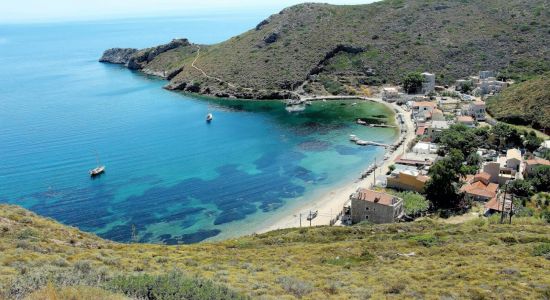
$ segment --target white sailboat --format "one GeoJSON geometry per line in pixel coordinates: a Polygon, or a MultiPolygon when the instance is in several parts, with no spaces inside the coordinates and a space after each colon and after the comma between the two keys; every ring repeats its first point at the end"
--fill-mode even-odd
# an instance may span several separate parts
{"type": "Polygon", "coordinates": [[[93,177],[100,175],[100,174],[104,173],[105,169],[105,166],[100,164],[99,156],[97,152],[96,153],[97,167],[89,171],[90,176],[93,177]]]}

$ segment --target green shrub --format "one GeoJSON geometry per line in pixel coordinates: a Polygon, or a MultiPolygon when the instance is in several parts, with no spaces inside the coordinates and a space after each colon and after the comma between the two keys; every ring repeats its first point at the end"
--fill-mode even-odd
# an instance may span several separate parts
{"type": "Polygon", "coordinates": [[[172,271],[165,275],[156,275],[158,276],[144,274],[135,276],[122,276],[116,277],[107,284],[107,288],[115,292],[123,293],[130,297],[140,299],[159,299],[168,300],[191,299],[203,300],[218,299],[246,299],[246,297],[235,292],[224,286],[218,285],[210,281],[186,276],[179,271],[172,271]]]}
{"type": "Polygon", "coordinates": [[[533,256],[541,256],[545,258],[550,260],[550,243],[543,243],[534,247],[533,252],[532,251],[533,256]]]}
{"type": "Polygon", "coordinates": [[[439,238],[433,235],[427,234],[423,234],[425,235],[421,235],[410,237],[409,239],[416,242],[421,245],[428,247],[434,246],[440,244],[440,242],[439,238]]]}

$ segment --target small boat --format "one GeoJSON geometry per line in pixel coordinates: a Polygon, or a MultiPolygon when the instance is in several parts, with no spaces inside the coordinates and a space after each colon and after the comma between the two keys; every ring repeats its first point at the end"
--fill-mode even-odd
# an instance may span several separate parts
{"type": "Polygon", "coordinates": [[[357,119],[357,124],[363,125],[367,125],[367,122],[360,119],[357,119]]]}
{"type": "Polygon", "coordinates": [[[208,113],[206,117],[206,121],[209,122],[211,122],[213,119],[213,115],[210,113],[208,113]]]}
{"type": "Polygon", "coordinates": [[[93,169],[89,170],[89,173],[92,178],[97,176],[105,172],[105,165],[102,165],[100,164],[99,155],[96,150],[96,153],[97,167],[93,169]]]}
{"type": "Polygon", "coordinates": [[[289,105],[291,106],[286,106],[285,109],[286,111],[291,113],[296,112],[301,112],[307,109],[305,105],[289,105]]]}
{"type": "Polygon", "coordinates": [[[350,136],[350,141],[355,142],[359,139],[358,138],[356,135],[352,134],[350,136]]]}
{"type": "Polygon", "coordinates": [[[99,166],[89,171],[90,176],[93,177],[97,176],[105,172],[105,166],[99,166]]]}
{"type": "Polygon", "coordinates": [[[318,211],[313,211],[315,212],[309,212],[308,217],[307,215],[307,220],[310,221],[317,217],[318,213],[318,211]]]}
{"type": "Polygon", "coordinates": [[[363,140],[359,140],[361,139],[357,140],[354,142],[358,145],[362,145],[363,146],[368,145],[368,142],[363,140]]]}

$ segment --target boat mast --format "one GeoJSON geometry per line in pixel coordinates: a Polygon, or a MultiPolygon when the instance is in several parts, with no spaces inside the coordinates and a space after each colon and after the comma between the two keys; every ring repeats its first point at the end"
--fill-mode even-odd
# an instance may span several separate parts
{"type": "Polygon", "coordinates": [[[97,150],[95,150],[96,157],[97,165],[100,166],[100,162],[99,155],[97,150]]]}

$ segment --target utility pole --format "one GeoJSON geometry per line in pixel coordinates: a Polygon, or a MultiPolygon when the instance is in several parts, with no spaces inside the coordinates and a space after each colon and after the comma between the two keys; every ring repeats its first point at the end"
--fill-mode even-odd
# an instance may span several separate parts
{"type": "Polygon", "coordinates": [[[502,203],[501,219],[500,222],[502,225],[504,222],[504,215],[505,207],[506,197],[508,186],[509,181],[506,181],[504,195],[502,203]]]}
{"type": "Polygon", "coordinates": [[[377,164],[377,160],[375,157],[374,171],[373,169],[374,181],[372,187],[373,185],[373,189],[376,184],[376,174],[377,164]]]}
{"type": "Polygon", "coordinates": [[[309,212],[309,224],[310,222],[309,226],[311,227],[312,218],[311,209],[309,212]]]}
{"type": "Polygon", "coordinates": [[[301,218],[302,214],[300,212],[299,216],[300,222],[299,220],[300,226],[301,228],[302,226],[302,219],[301,218]]]}
{"type": "Polygon", "coordinates": [[[513,196],[512,196],[510,209],[509,214],[509,224],[513,223],[512,222],[513,208],[513,196]]]}

